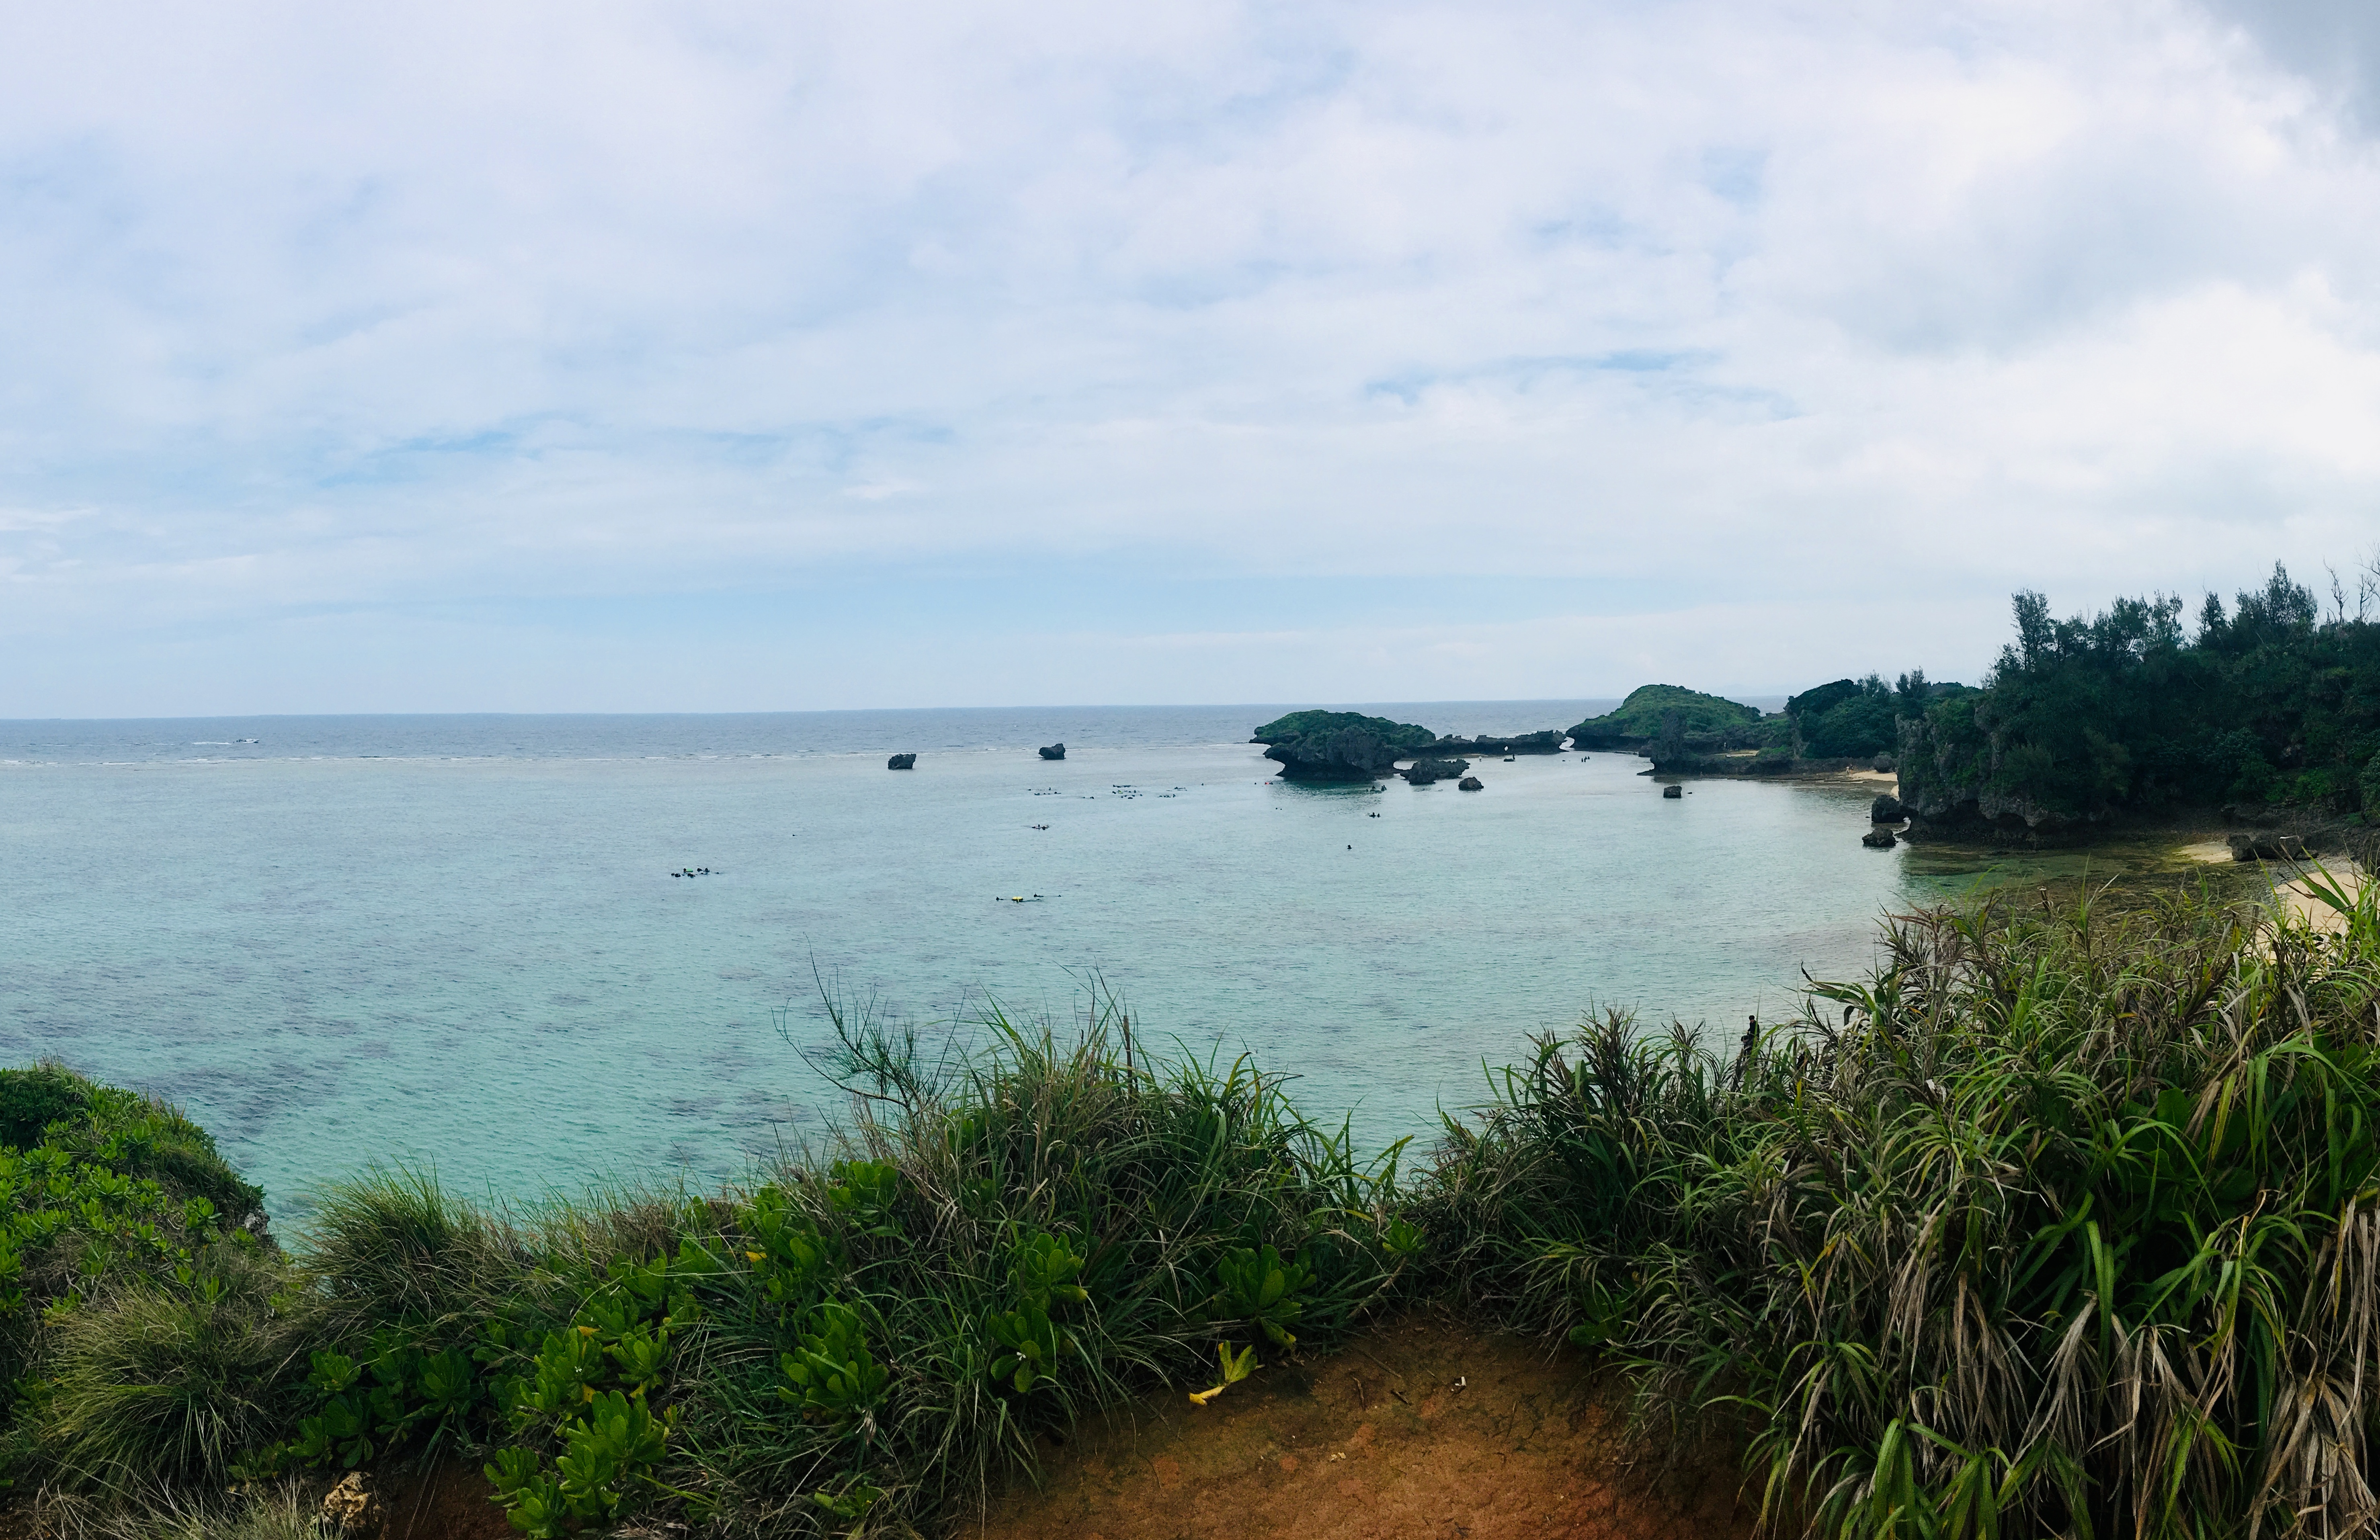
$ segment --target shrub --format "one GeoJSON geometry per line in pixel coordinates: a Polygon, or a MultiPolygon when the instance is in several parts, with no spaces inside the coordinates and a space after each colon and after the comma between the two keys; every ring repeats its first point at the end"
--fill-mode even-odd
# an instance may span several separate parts
{"type": "Polygon", "coordinates": [[[132,1282],[95,1303],[57,1315],[48,1356],[53,1376],[41,1400],[45,1453],[73,1483],[126,1489],[175,1481],[220,1488],[239,1456],[270,1442],[285,1424],[290,1409],[291,1367],[310,1323],[278,1298],[286,1279],[276,1259],[249,1259],[209,1274],[199,1287],[183,1289],[132,1282]]]}
{"type": "Polygon", "coordinates": [[[2334,939],[2184,895],[2119,916],[2085,900],[2061,911],[1998,903],[1892,920],[1884,965],[1864,984],[1818,986],[1806,1018],[1719,1058],[1686,1031],[1645,1037],[1620,1015],[1537,1050],[1477,1133],[1451,1125],[1432,1183],[1453,1279],[1473,1298],[1606,1352],[1634,1371],[1645,1416],[1680,1432],[1717,1417],[1741,1427],[1767,1521],[1841,1534],[2046,1533],[2175,1535],[2363,1531],[2374,1512],[2363,1483],[2380,1353],[2372,1304],[2380,1285],[2380,913],[2331,889],[2344,931],[2334,939]]]}
{"type": "Polygon", "coordinates": [[[53,1063],[24,1069],[0,1070],[0,1145],[18,1149],[41,1144],[42,1132],[51,1122],[80,1115],[90,1107],[90,1086],[79,1077],[53,1063]]]}

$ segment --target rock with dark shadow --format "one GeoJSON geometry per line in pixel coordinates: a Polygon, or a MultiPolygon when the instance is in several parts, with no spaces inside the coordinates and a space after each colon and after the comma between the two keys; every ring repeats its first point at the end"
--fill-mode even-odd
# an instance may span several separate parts
{"type": "Polygon", "coordinates": [[[1394,763],[1436,741],[1438,735],[1427,728],[1350,712],[1317,710],[1295,711],[1257,729],[1253,741],[1266,746],[1266,757],[1281,763],[1283,779],[1311,781],[1368,781],[1394,773],[1394,763]]]}
{"type": "Polygon", "coordinates": [[[1683,792],[1682,786],[1675,783],[1664,786],[1662,794],[1664,799],[1679,799],[1682,797],[1683,792]]]}
{"type": "Polygon", "coordinates": [[[2253,834],[2233,833],[2227,841],[2234,860],[2240,862],[2272,860],[2301,861],[2307,858],[2309,852],[2305,841],[2295,835],[2263,833],[2253,834]]]}
{"type": "Polygon", "coordinates": [[[1458,783],[1458,790],[1467,792],[1483,790],[1483,783],[1476,776],[1465,776],[1458,783]]]}
{"type": "Polygon", "coordinates": [[[1861,839],[1863,845],[1874,849],[1891,849],[1899,843],[1897,837],[1891,830],[1882,827],[1875,827],[1861,839]]]}
{"type": "Polygon", "coordinates": [[[1402,773],[1410,783],[1415,785],[1430,784],[1440,779],[1454,779],[1463,776],[1471,767],[1467,760],[1422,758],[1415,760],[1410,768],[1402,773]]]}
{"type": "Polygon", "coordinates": [[[1063,760],[1065,757],[1065,746],[1061,742],[1051,746],[1042,746],[1038,751],[1039,758],[1044,760],[1063,760]]]}
{"type": "Polygon", "coordinates": [[[914,769],[917,757],[916,753],[901,753],[891,756],[888,760],[888,770],[909,770],[914,769]]]}
{"type": "Polygon", "coordinates": [[[1871,811],[1871,821],[1875,824],[1899,823],[1904,821],[1908,816],[1907,810],[1896,796],[1889,794],[1880,794],[1874,801],[1871,811]]]}

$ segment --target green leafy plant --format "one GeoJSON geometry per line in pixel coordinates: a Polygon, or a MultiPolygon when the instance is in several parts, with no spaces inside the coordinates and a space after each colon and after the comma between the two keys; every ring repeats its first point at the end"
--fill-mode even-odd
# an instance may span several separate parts
{"type": "Polygon", "coordinates": [[[873,1410],[881,1400],[890,1376],[870,1355],[863,1325],[856,1311],[838,1302],[827,1301],[815,1309],[796,1348],[781,1355],[781,1370],[789,1384],[777,1393],[814,1419],[836,1425],[846,1424],[873,1410]]]}
{"type": "Polygon", "coordinates": [[[575,1326],[545,1335],[528,1379],[515,1382],[513,1399],[516,1421],[522,1425],[566,1414],[595,1397],[595,1387],[605,1373],[606,1365],[593,1328],[575,1326]]]}
{"type": "Polygon", "coordinates": [[[844,1224],[866,1236],[885,1239],[898,1238],[897,1209],[901,1186],[898,1167],[889,1161],[843,1160],[830,1164],[826,1194],[836,1214],[844,1224]]]}
{"type": "Polygon", "coordinates": [[[1251,1323],[1281,1348],[1293,1349],[1298,1338],[1288,1328],[1303,1316],[1307,1303],[1302,1292],[1314,1281],[1314,1272],[1303,1259],[1284,1260],[1275,1246],[1268,1243],[1257,1249],[1234,1248],[1226,1251],[1217,1264],[1215,1303],[1221,1317],[1251,1323]]]}
{"type": "Polygon", "coordinates": [[[832,1492],[822,1491],[811,1494],[812,1501],[832,1517],[846,1524],[858,1522],[884,1497],[883,1489],[862,1482],[850,1485],[832,1492]]]}
{"type": "Polygon", "coordinates": [[[535,1451],[518,1447],[502,1449],[482,1470],[493,1491],[494,1499],[505,1509],[509,1522],[532,1540],[560,1540],[569,1533],[574,1518],[559,1475],[546,1470],[535,1451]]]}
{"type": "Polygon", "coordinates": [[[1230,1386],[1245,1378],[1255,1368],[1262,1366],[1254,1360],[1255,1345],[1234,1352],[1232,1345],[1227,1341],[1217,1344],[1217,1350],[1221,1377],[1217,1385],[1205,1391],[1192,1392],[1189,1398],[1194,1405],[1204,1406],[1221,1394],[1230,1386]]]}
{"type": "Polygon", "coordinates": [[[590,1402],[583,1417],[569,1426],[565,1437],[565,1449],[555,1461],[563,1498],[575,1517],[607,1522],[617,1516],[626,1498],[625,1486],[663,1459],[670,1431],[669,1420],[653,1416],[641,1397],[631,1397],[615,1390],[602,1394],[590,1402]]]}
{"type": "Polygon", "coordinates": [[[1070,1250],[1063,1239],[1042,1231],[1019,1243],[1014,1249],[1008,1279],[1011,1290],[1024,1302],[1045,1312],[1061,1304],[1086,1304],[1089,1297],[1087,1291],[1074,1280],[1081,1272],[1085,1258],[1070,1250]]]}
{"type": "Polygon", "coordinates": [[[991,1378],[1008,1383],[1020,1394],[1030,1391],[1038,1383],[1053,1378],[1060,1358],[1074,1348],[1073,1338],[1052,1320],[1043,1306],[1028,1302],[1011,1311],[994,1311],[987,1318],[987,1331],[997,1347],[989,1365],[991,1378]]]}
{"type": "Polygon", "coordinates": [[[772,1184],[760,1187],[741,1217],[750,1241],[744,1254],[768,1300],[782,1312],[795,1313],[808,1311],[830,1284],[837,1270],[834,1246],[807,1216],[798,1212],[782,1188],[772,1184]]]}

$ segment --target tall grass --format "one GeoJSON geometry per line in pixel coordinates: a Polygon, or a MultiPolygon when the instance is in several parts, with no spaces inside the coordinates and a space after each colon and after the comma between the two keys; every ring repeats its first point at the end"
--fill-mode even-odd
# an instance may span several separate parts
{"type": "Polygon", "coordinates": [[[1594,1344],[1634,1370],[1651,1425],[1673,1429],[1722,1419],[1740,1431],[1767,1526],[1837,1535],[2350,1535],[2374,1532],[2371,1437],[2380,1404],[2380,924],[2371,889],[2356,899],[2329,887],[2340,933],[2187,894],[2118,912],[2087,895],[2065,904],[2002,900],[1891,920],[1882,965],[1864,983],[1818,985],[1803,1019],[1715,1053],[1689,1032],[1643,1035],[1621,1015],[1539,1047],[1475,1130],[1451,1123],[1430,1182],[1454,1285],[1520,1321],[1594,1344]]]}
{"type": "Polygon", "coordinates": [[[644,1508],[674,1511],[725,1534],[893,1533],[962,1517],[1035,1461],[1035,1439],[1169,1381],[1214,1375],[1217,1343],[1325,1345],[1384,1296],[1414,1247],[1399,1225],[1395,1158],[1360,1160],[1345,1130],[1313,1126],[1247,1061],[1148,1064],[1111,1010],[1067,1039],[992,1015],[987,1052],[929,1065],[911,1038],[838,1010],[828,1069],[855,1098],[842,1133],[717,1197],[624,1190],[506,1214],[461,1204],[420,1172],[380,1171],[326,1193],[262,1316],[246,1293],[204,1310],[169,1291],[129,1286],[58,1334],[43,1447],[49,1481],[143,1496],[162,1475],[200,1483],[444,1447],[510,1467],[520,1527],[556,1534],[644,1508]],[[608,1474],[578,1482],[609,1396],[631,1422],[650,1409],[650,1430],[621,1440],[608,1474]],[[1281,1297],[1250,1302],[1230,1286],[1225,1263],[1281,1257],[1281,1297]],[[827,1394],[795,1371],[828,1360],[852,1385],[827,1394]]]}
{"type": "Polygon", "coordinates": [[[1037,1441],[1162,1383],[1210,1383],[1220,1343],[1280,1354],[1325,1348],[1385,1304],[1427,1296],[1587,1347],[1633,1374],[1644,1425],[1676,1451],[1733,1440],[1769,1533],[1861,1537],[2373,1535],[2380,1304],[2380,899],[2321,886],[2329,931],[2204,893],[1985,903],[1891,918],[1872,976],[1813,987],[1802,1016],[1718,1046],[1610,1013],[1501,1073],[1483,1116],[1449,1122],[1418,1174],[1302,1117],[1277,1079],[1244,1061],[1148,1060],[1112,1010],[1067,1036],[991,1016],[985,1052],[930,1062],[912,1037],[841,1010],[824,1068],[854,1098],[843,1131],[724,1193],[619,1190],[503,1213],[458,1202],[422,1172],[379,1171],[330,1191],[290,1254],[212,1220],[182,1185],[142,1186],[92,1161],[185,1146],[192,1169],[237,1202],[200,1133],[46,1071],[13,1088],[42,1148],[0,1158],[24,1233],[10,1474],[90,1534],[237,1522],[278,1534],[299,1517],[275,1475],[431,1455],[487,1464],[525,1534],[553,1536],[648,1512],[715,1534],[897,1534],[953,1527],[1035,1460],[1037,1441]],[[233,1512],[216,1497],[232,1478],[284,1496],[233,1512]],[[144,1133],[128,1144],[82,1127],[80,1107],[144,1133]]]}

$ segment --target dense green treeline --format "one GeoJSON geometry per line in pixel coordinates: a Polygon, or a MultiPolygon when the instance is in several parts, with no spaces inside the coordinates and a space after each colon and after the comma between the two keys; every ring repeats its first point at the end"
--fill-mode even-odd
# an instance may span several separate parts
{"type": "Polygon", "coordinates": [[[1903,800],[1928,819],[2051,829],[2196,806],[2286,804],[2313,814],[2348,815],[2380,798],[2380,624],[2349,612],[2340,594],[2326,618],[2314,595],[2277,566],[2266,585],[2239,593],[2230,607],[2210,594],[2188,626],[2181,600],[2168,596],[2119,600],[2098,616],[2055,620],[2041,594],[2022,592],[2015,598],[2015,634],[1982,689],[1931,702],[1922,713],[1902,712],[1899,752],[1903,800]]]}

